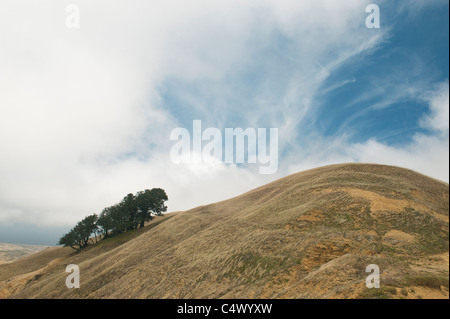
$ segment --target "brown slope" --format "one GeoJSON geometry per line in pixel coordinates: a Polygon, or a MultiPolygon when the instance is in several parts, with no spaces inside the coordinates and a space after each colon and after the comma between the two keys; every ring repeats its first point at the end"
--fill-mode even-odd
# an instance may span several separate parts
{"type": "Polygon", "coordinates": [[[36,253],[49,247],[49,246],[36,245],[20,244],[0,243],[0,264],[10,263],[11,262],[25,257],[36,253]]]}
{"type": "Polygon", "coordinates": [[[292,175],[229,200],[201,207],[179,214],[120,246],[110,249],[93,246],[87,251],[68,257],[61,262],[46,268],[37,279],[29,282],[12,297],[27,298],[343,298],[370,297],[375,293],[364,288],[367,264],[380,265],[383,289],[377,292],[376,296],[389,297],[416,297],[417,291],[430,288],[435,298],[448,296],[444,286],[448,286],[448,237],[449,185],[408,170],[389,166],[360,164],[344,164],[324,167],[292,175]],[[81,289],[67,289],[65,285],[65,266],[72,263],[78,264],[81,272],[81,289]],[[400,293],[403,287],[407,296],[400,293]]]}

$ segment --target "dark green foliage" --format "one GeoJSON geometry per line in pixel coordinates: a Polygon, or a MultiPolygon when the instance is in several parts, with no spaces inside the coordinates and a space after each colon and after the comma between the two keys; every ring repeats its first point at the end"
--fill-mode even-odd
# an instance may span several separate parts
{"type": "Polygon", "coordinates": [[[69,246],[77,250],[84,247],[88,246],[92,234],[95,234],[97,230],[97,226],[96,222],[97,220],[97,216],[98,215],[94,214],[86,217],[81,221],[68,233],[61,237],[58,243],[60,245],[69,246]]]}
{"type": "Polygon", "coordinates": [[[152,214],[159,215],[168,210],[164,204],[168,199],[164,190],[160,188],[152,188],[154,189],[141,191],[134,195],[130,193],[124,197],[120,203],[103,209],[99,216],[94,214],[87,217],[80,222],[68,233],[61,237],[58,244],[78,249],[85,247],[89,244],[91,235],[99,233],[104,238],[109,237],[144,226],[144,223],[153,219],[152,214]]]}
{"type": "Polygon", "coordinates": [[[105,238],[110,236],[116,234],[123,232],[126,228],[126,223],[123,218],[119,208],[117,205],[113,206],[104,208],[98,218],[97,224],[99,227],[101,235],[105,238]]]}
{"type": "Polygon", "coordinates": [[[164,212],[167,211],[167,207],[163,203],[168,200],[168,198],[164,190],[160,188],[154,188],[151,190],[146,189],[145,191],[138,192],[135,197],[135,203],[138,208],[137,221],[142,228],[145,222],[152,219],[152,213],[159,216],[164,212]]]}
{"type": "Polygon", "coordinates": [[[119,204],[120,218],[122,220],[123,224],[122,231],[126,231],[131,230],[137,228],[137,221],[138,208],[136,204],[135,196],[131,193],[126,196],[123,199],[119,204]]]}

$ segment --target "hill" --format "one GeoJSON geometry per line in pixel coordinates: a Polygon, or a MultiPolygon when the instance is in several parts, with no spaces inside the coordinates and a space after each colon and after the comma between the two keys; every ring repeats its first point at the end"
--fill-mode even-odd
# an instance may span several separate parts
{"type": "Polygon", "coordinates": [[[0,264],[8,263],[13,261],[35,253],[48,247],[49,246],[36,245],[16,244],[4,243],[0,243],[0,264]]]}
{"type": "Polygon", "coordinates": [[[319,168],[291,175],[232,199],[182,212],[168,214],[153,221],[146,227],[105,240],[76,253],[67,248],[58,248],[29,257],[22,268],[9,264],[0,266],[0,296],[14,298],[422,298],[448,298],[449,260],[449,185],[409,170],[390,166],[361,164],[343,164],[319,168]],[[65,288],[65,266],[76,263],[80,267],[81,286],[78,290],[65,288]],[[380,266],[381,289],[369,289],[365,287],[366,267],[369,263],[380,266]]]}

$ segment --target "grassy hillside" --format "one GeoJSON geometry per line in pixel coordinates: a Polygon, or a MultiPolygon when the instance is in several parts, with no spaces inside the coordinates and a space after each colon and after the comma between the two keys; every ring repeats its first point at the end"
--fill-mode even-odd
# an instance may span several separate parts
{"type": "Polygon", "coordinates": [[[8,263],[15,260],[22,258],[35,253],[48,247],[47,246],[37,245],[14,244],[4,243],[0,243],[0,264],[8,263]]]}
{"type": "MultiPolygon", "coordinates": [[[[449,185],[405,169],[379,165],[347,164],[329,166],[294,174],[229,200],[162,217],[146,227],[135,232],[105,240],[79,253],[63,253],[64,247],[57,250],[61,257],[43,261],[38,269],[13,273],[6,280],[0,275],[0,290],[4,297],[27,298],[422,298],[448,298],[449,202],[449,185]],[[65,267],[69,264],[78,264],[81,274],[81,289],[67,289],[65,285],[65,267]],[[381,289],[365,289],[366,268],[370,264],[377,264],[381,270],[381,289]]],[[[0,274],[6,269],[0,265],[0,274]]]]}

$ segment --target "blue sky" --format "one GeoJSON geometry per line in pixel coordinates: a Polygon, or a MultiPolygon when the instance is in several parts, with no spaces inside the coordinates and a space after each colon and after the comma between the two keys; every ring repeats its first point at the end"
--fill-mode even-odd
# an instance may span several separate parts
{"type": "MultiPolygon", "coordinates": [[[[330,52],[320,52],[324,59],[302,61],[304,51],[306,59],[311,59],[300,38],[286,34],[275,28],[263,36],[257,36],[247,43],[247,50],[252,59],[245,57],[218,79],[201,78],[193,80],[170,78],[161,87],[162,106],[178,119],[181,127],[190,127],[192,119],[201,119],[209,125],[216,127],[245,127],[251,117],[253,126],[266,127],[273,125],[273,118],[278,119],[281,127],[286,120],[286,116],[297,115],[295,111],[284,114],[280,101],[295,78],[302,78],[302,72],[323,72],[327,75],[321,80],[315,80],[317,85],[306,94],[298,93],[290,103],[292,107],[304,107],[303,99],[307,99],[311,105],[303,119],[295,124],[294,129],[286,133],[296,138],[280,151],[286,153],[301,149],[305,141],[313,139],[317,135],[326,138],[344,137],[348,143],[362,143],[371,139],[388,146],[399,147],[412,143],[415,136],[430,133],[430,129],[421,125],[421,119],[430,112],[429,103],[424,97],[427,91],[432,91],[434,86],[448,81],[448,4],[444,1],[429,2],[429,6],[412,1],[409,6],[406,1],[401,5],[390,2],[380,2],[382,29],[364,30],[364,18],[352,22],[360,27],[360,35],[375,38],[373,47],[348,57],[329,70],[324,66],[333,59],[339,60],[339,47],[333,52],[334,47],[327,48],[330,52]]],[[[443,180],[449,179],[442,175],[443,180]]]]}
{"type": "MultiPolygon", "coordinates": [[[[381,142],[391,145],[408,143],[416,133],[425,131],[419,124],[419,120],[428,110],[427,103],[419,99],[421,92],[436,83],[445,82],[448,78],[448,31],[448,12],[437,6],[431,8],[427,8],[413,17],[403,14],[390,20],[385,20],[384,24],[392,28],[387,40],[371,53],[356,58],[342,67],[325,82],[323,86],[325,90],[329,87],[347,81],[352,81],[320,98],[321,112],[317,115],[319,122],[325,120],[323,134],[332,135],[350,131],[354,133],[351,140],[356,142],[360,142],[372,137],[376,137],[381,142]],[[405,91],[406,85],[415,91],[410,94],[405,91]]],[[[387,5],[383,10],[390,10],[387,5]]]]}
{"type": "Polygon", "coordinates": [[[228,198],[292,173],[324,165],[347,162],[368,162],[406,167],[447,182],[449,178],[448,115],[449,3],[445,0],[366,1],[362,0],[332,1],[328,0],[302,1],[285,0],[213,1],[201,0],[179,1],[94,1],[81,0],[73,2],[79,7],[80,28],[67,28],[67,3],[54,0],[39,4],[30,0],[0,3],[0,112],[0,150],[0,242],[16,237],[24,223],[39,230],[24,243],[51,243],[52,239],[43,239],[43,229],[52,234],[72,226],[83,217],[121,200],[127,193],[153,187],[163,187],[169,195],[169,211],[183,210],[228,198]],[[180,126],[191,131],[193,120],[201,120],[203,128],[278,128],[279,165],[276,174],[260,175],[256,164],[173,164],[169,155],[174,142],[168,139],[172,130],[180,126]],[[365,7],[374,2],[380,7],[381,29],[367,29],[365,7]]]}

